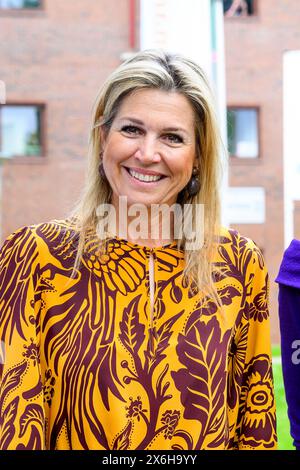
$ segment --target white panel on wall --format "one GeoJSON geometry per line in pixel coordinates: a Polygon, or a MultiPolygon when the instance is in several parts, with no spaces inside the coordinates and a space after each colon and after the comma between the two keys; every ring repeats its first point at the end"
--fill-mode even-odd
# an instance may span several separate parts
{"type": "Polygon", "coordinates": [[[229,187],[228,190],[226,202],[227,216],[230,224],[261,224],[265,222],[265,190],[261,187],[229,187]]]}
{"type": "Polygon", "coordinates": [[[212,72],[211,31],[211,13],[210,0],[141,0],[141,24],[140,29],[141,49],[160,48],[173,52],[181,53],[193,59],[203,67],[207,74],[211,77],[212,72]]]}

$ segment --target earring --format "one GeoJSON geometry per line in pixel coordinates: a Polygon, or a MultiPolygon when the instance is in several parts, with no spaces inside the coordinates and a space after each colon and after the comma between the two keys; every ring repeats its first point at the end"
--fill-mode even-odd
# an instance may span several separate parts
{"type": "Polygon", "coordinates": [[[190,197],[194,196],[199,192],[200,188],[200,182],[198,177],[199,175],[199,171],[197,167],[194,167],[193,169],[192,176],[190,180],[187,185],[187,190],[190,197]]]}
{"type": "Polygon", "coordinates": [[[99,157],[100,155],[100,163],[98,169],[100,176],[103,179],[107,178],[106,177],[103,165],[102,157],[103,155],[103,151],[101,151],[99,157]]]}

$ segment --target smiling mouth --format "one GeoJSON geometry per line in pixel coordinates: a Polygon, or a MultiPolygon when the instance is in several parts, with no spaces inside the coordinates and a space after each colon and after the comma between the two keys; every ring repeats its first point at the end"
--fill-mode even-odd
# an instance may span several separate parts
{"type": "Polygon", "coordinates": [[[165,178],[167,177],[163,175],[153,175],[143,174],[135,171],[130,168],[124,167],[129,175],[136,180],[145,183],[150,183],[157,182],[165,178]]]}

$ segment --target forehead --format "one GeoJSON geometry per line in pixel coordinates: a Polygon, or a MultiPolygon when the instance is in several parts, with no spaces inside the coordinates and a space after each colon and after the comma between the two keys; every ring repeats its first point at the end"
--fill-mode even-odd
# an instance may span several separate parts
{"type": "Polygon", "coordinates": [[[117,115],[117,117],[121,118],[129,114],[134,114],[135,117],[147,117],[148,119],[161,117],[162,119],[166,118],[178,121],[185,121],[186,125],[193,124],[195,120],[194,111],[192,106],[187,98],[181,93],[174,91],[166,91],[154,89],[141,89],[132,92],[123,99],[119,108],[117,115]]]}

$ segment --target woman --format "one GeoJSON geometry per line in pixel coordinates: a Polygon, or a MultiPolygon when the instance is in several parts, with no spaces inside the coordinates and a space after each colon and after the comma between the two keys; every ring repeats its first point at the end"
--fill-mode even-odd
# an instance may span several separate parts
{"type": "Polygon", "coordinates": [[[300,451],[300,399],[299,395],[300,379],[300,274],[300,240],[293,239],[286,251],[285,251],[276,281],[279,285],[279,315],[281,338],[281,343],[282,365],[289,419],[290,421],[290,430],[294,445],[300,451]]]}
{"type": "MultiPolygon", "coordinates": [[[[6,240],[1,253],[1,333],[6,355],[2,373],[1,402],[1,444],[4,449],[272,449],[277,446],[267,303],[267,273],[261,253],[255,244],[232,230],[220,229],[218,187],[219,139],[210,90],[202,70],[190,60],[156,51],[139,52],[114,71],[102,88],[96,104],[86,188],[71,217],[19,229],[6,240]],[[199,208],[201,203],[205,209],[201,227],[204,243],[193,237],[192,227],[179,228],[178,208],[199,208]],[[142,231],[135,224],[133,203],[140,207],[142,231]],[[166,231],[166,210],[175,204],[177,209],[169,216],[166,231]],[[152,213],[152,206],[165,209],[164,215],[152,213]],[[113,209],[104,221],[102,208],[113,209]],[[156,237],[149,228],[149,224],[156,229],[156,237]],[[125,199],[127,211],[120,204],[125,199]]],[[[197,212],[187,217],[188,223],[199,222],[197,212]]]]}

